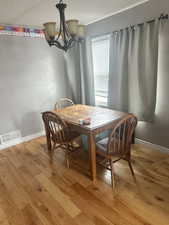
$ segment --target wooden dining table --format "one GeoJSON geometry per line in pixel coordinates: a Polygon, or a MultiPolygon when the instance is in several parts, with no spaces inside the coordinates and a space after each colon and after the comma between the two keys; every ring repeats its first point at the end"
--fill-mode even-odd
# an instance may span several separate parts
{"type": "MultiPolygon", "coordinates": [[[[88,142],[89,154],[91,173],[92,179],[94,183],[96,179],[96,148],[95,137],[96,135],[112,128],[120,119],[126,115],[127,115],[127,113],[116,111],[110,109],[85,105],[82,105],[78,104],[80,105],[75,105],[64,108],[53,112],[58,114],[66,123],[68,123],[72,130],[76,131],[81,134],[84,134],[88,136],[88,142]],[[80,125],[79,120],[83,119],[83,120],[87,118],[90,118],[91,121],[89,125],[80,125]]],[[[51,149],[51,141],[49,136],[47,136],[47,140],[48,148],[49,152],[51,149]]]]}

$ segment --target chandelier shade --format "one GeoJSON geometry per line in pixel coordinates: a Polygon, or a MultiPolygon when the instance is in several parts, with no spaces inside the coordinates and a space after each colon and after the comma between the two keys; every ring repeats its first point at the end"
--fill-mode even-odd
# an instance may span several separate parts
{"type": "Polygon", "coordinates": [[[79,21],[75,19],[67,20],[66,22],[65,17],[65,10],[67,6],[67,5],[63,3],[63,0],[60,0],[56,7],[59,11],[60,17],[60,26],[58,29],[56,26],[56,22],[48,22],[43,24],[44,26],[44,33],[47,43],[48,41],[49,46],[55,46],[62,50],[66,51],[74,46],[76,42],[79,42],[84,39],[85,35],[85,26],[80,24],[79,25],[79,21]]]}
{"type": "Polygon", "coordinates": [[[48,37],[53,38],[55,37],[56,33],[56,22],[49,22],[44,24],[45,29],[44,29],[48,37]]]}
{"type": "Polygon", "coordinates": [[[77,34],[78,37],[83,39],[85,36],[85,26],[83,25],[78,25],[77,34]]]}
{"type": "Polygon", "coordinates": [[[66,21],[66,23],[68,28],[68,32],[69,31],[71,35],[76,35],[77,34],[78,26],[79,21],[77,20],[70,20],[66,21]]]}

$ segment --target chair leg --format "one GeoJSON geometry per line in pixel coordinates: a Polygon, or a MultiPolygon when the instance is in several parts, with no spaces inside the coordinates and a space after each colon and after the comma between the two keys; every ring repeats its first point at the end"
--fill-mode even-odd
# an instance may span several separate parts
{"type": "Polygon", "coordinates": [[[134,171],[132,167],[131,161],[128,160],[129,167],[132,174],[132,176],[135,182],[136,182],[136,179],[134,171]]]}
{"type": "Polygon", "coordinates": [[[70,154],[66,151],[65,157],[66,159],[66,163],[68,170],[70,168],[69,155],[70,154]]]}
{"type": "Polygon", "coordinates": [[[111,179],[113,191],[115,188],[115,176],[114,169],[113,160],[110,160],[111,174],[111,179]]]}
{"type": "Polygon", "coordinates": [[[50,163],[53,163],[53,159],[54,151],[56,144],[54,143],[52,147],[51,145],[51,149],[48,153],[50,158],[50,163]]]}

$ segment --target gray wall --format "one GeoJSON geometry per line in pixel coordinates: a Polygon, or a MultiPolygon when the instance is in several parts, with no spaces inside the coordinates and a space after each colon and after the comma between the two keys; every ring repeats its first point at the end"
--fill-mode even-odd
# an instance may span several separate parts
{"type": "Polygon", "coordinates": [[[146,21],[155,17],[159,17],[161,13],[169,13],[169,1],[167,0],[149,0],[149,1],[141,5],[135,7],[131,9],[118,14],[112,16],[97,22],[91,24],[87,26],[87,35],[91,36],[95,36],[111,32],[115,30],[118,30],[125,27],[139,23],[146,21]]]}
{"type": "Polygon", "coordinates": [[[17,129],[21,130],[22,136],[25,136],[39,132],[42,130],[41,116],[40,113],[45,110],[49,110],[53,108],[54,104],[60,97],[64,97],[69,94],[65,74],[64,57],[63,52],[55,48],[50,48],[47,44],[45,40],[37,38],[32,38],[9,36],[0,36],[0,134],[16,130],[17,129]]]}
{"type": "MultiPolygon", "coordinates": [[[[169,97],[169,40],[169,21],[165,26],[165,32],[163,32],[160,38],[159,61],[158,83],[157,98],[156,117],[154,123],[148,123],[140,122],[138,126],[136,136],[143,140],[169,148],[169,105],[168,101],[169,97]]],[[[169,14],[169,0],[151,0],[143,5],[141,5],[127,11],[92,24],[88,26],[87,34],[91,36],[95,36],[107,33],[116,30],[123,28],[130,25],[139,23],[157,17],[163,12],[169,14]]]]}

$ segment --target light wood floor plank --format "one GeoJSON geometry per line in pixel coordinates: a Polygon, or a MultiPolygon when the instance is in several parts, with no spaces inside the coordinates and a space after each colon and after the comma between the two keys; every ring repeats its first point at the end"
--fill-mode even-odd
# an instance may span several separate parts
{"type": "Polygon", "coordinates": [[[43,137],[21,144],[0,152],[0,225],[169,225],[169,154],[165,154],[152,149],[146,148],[140,145],[134,145],[132,153],[132,161],[138,183],[134,183],[130,171],[126,162],[120,162],[115,165],[116,181],[116,191],[112,193],[110,172],[98,166],[97,169],[97,180],[94,185],[89,177],[88,154],[84,151],[79,152],[72,156],[70,169],[66,169],[65,158],[63,151],[55,151],[53,163],[52,164],[47,152],[46,143],[46,139],[43,137]]]}
{"type": "Polygon", "coordinates": [[[58,187],[51,182],[50,181],[49,179],[42,174],[41,174],[37,176],[37,178],[40,182],[47,190],[52,196],[55,200],[59,202],[60,204],[71,217],[73,218],[80,214],[81,212],[77,206],[71,201],[70,197],[69,197],[62,192],[58,187]]]}

